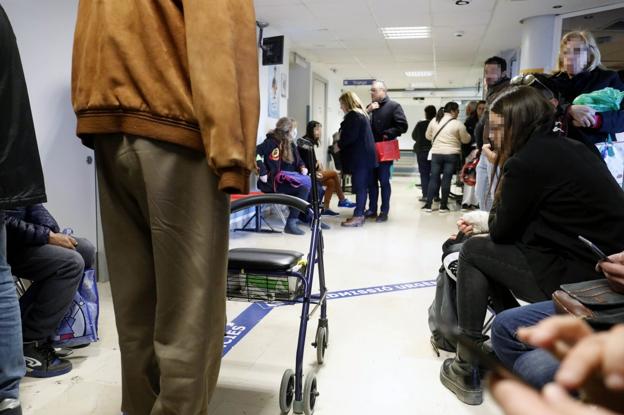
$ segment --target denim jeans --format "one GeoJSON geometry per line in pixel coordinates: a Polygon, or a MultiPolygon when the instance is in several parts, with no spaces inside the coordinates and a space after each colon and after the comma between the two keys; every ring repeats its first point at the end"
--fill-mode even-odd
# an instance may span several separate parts
{"type": "Polygon", "coordinates": [[[372,175],[368,191],[370,200],[369,201],[369,210],[377,214],[379,191],[379,187],[381,187],[381,197],[382,201],[381,206],[381,213],[388,215],[390,208],[391,186],[390,180],[393,161],[387,162],[380,162],[378,167],[374,169],[372,175]]]}
{"type": "Polygon", "coordinates": [[[431,162],[428,158],[428,152],[417,152],[417,160],[421,183],[422,196],[425,198],[428,196],[428,190],[430,181],[431,173],[431,162]]]}
{"type": "Polygon", "coordinates": [[[441,185],[441,206],[447,206],[450,193],[451,183],[453,174],[456,172],[460,159],[460,154],[454,154],[446,155],[440,154],[433,154],[431,164],[431,174],[427,196],[427,204],[431,205],[435,197],[439,194],[441,185]],[[440,175],[442,175],[442,179],[440,179],[440,175]]]}
{"type": "Polygon", "coordinates": [[[356,197],[356,206],[354,212],[354,217],[363,216],[365,212],[366,201],[370,183],[372,182],[373,170],[365,167],[363,168],[357,168],[352,171],[352,190],[356,197]]]}
{"type": "Polygon", "coordinates": [[[523,343],[515,337],[519,328],[532,326],[555,314],[553,301],[545,301],[504,311],[495,317],[491,333],[493,347],[496,354],[503,363],[515,373],[530,384],[540,389],[548,383],[553,381],[556,372],[559,366],[559,361],[546,350],[536,349],[523,343]]]}
{"type": "Polygon", "coordinates": [[[0,210],[0,401],[7,398],[18,399],[20,379],[25,375],[25,366],[23,354],[23,347],[20,311],[15,284],[6,257],[6,231],[4,223],[4,213],[0,210]]]}

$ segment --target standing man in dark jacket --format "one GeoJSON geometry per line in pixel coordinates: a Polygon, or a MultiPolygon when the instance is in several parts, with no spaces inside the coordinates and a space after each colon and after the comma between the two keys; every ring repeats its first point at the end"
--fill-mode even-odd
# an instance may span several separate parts
{"type": "Polygon", "coordinates": [[[427,200],[427,194],[431,172],[431,162],[428,158],[428,154],[432,146],[432,142],[425,137],[428,125],[433,118],[435,118],[437,111],[435,106],[429,105],[425,107],[425,115],[426,119],[418,122],[412,133],[412,137],[415,142],[414,147],[414,152],[416,153],[418,166],[421,182],[422,197],[419,199],[423,202],[427,200]]]}
{"type": "Polygon", "coordinates": [[[14,33],[4,9],[0,5],[0,357],[0,415],[18,415],[22,414],[19,399],[19,383],[25,372],[20,312],[14,281],[6,256],[6,235],[3,210],[46,201],[44,182],[26,84],[14,33]]]}
{"type": "Polygon", "coordinates": [[[26,376],[44,378],[63,375],[72,369],[72,364],[69,360],[61,359],[54,355],[50,341],[71,304],[85,269],[93,266],[95,255],[95,248],[88,240],[63,234],[54,218],[43,205],[38,204],[24,208],[6,210],[6,222],[8,261],[15,275],[33,282],[20,299],[22,314],[22,330],[27,371],[26,376]]]}
{"type": "Polygon", "coordinates": [[[73,53],[72,100],[78,120],[77,134],[85,143],[95,145],[104,238],[122,361],[122,411],[129,414],[174,415],[206,413],[219,373],[223,347],[230,205],[228,193],[249,193],[249,174],[254,169],[259,110],[259,74],[255,11],[253,0],[112,0],[102,1],[80,0],[78,10],[73,53]]]}
{"type": "MultiPolygon", "coordinates": [[[[400,104],[390,99],[387,94],[387,87],[383,81],[375,81],[371,87],[371,96],[372,102],[366,109],[371,118],[371,126],[375,141],[378,142],[396,139],[408,130],[408,124],[403,110],[400,104]]],[[[373,178],[369,187],[369,208],[365,215],[368,218],[376,218],[376,222],[383,222],[387,221],[390,208],[391,186],[390,182],[391,170],[393,163],[391,160],[384,162],[380,162],[378,167],[373,171],[373,178]],[[377,208],[379,192],[379,187],[381,187],[381,197],[382,201],[380,214],[377,217],[377,208]]]]}
{"type": "MultiPolygon", "coordinates": [[[[492,170],[491,163],[488,159],[488,155],[493,156],[487,135],[488,133],[486,127],[489,121],[489,113],[487,110],[479,120],[474,130],[474,135],[478,150],[482,150],[479,162],[477,166],[475,191],[478,203],[481,210],[488,211],[491,209],[493,200],[492,191],[493,187],[490,183],[492,170]]],[[[486,99],[487,105],[491,104],[493,98],[499,92],[509,85],[510,80],[507,74],[507,64],[504,58],[494,56],[487,59],[484,63],[484,79],[486,99]]]]}

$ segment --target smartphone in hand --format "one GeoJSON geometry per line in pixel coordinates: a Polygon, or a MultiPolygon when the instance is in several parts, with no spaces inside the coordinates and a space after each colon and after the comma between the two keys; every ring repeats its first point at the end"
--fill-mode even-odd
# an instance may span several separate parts
{"type": "Polygon", "coordinates": [[[603,251],[599,249],[596,245],[587,239],[582,236],[578,235],[578,239],[582,242],[597,256],[598,260],[598,262],[612,262],[603,251]]]}

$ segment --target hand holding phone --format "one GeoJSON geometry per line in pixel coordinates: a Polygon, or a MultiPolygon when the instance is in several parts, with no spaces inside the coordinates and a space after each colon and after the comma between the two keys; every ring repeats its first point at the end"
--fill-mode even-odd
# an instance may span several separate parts
{"type": "Polygon", "coordinates": [[[591,249],[598,258],[598,262],[612,262],[604,252],[597,247],[597,246],[587,239],[579,235],[578,234],[578,239],[582,242],[590,249],[591,249]]]}

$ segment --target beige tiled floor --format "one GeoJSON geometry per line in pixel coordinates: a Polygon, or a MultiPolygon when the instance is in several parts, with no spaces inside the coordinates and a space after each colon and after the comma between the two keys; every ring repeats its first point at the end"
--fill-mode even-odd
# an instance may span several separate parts
{"type": "MultiPolygon", "coordinates": [[[[498,410],[488,397],[481,407],[468,407],[458,402],[437,380],[441,359],[436,357],[430,347],[427,323],[427,309],[433,298],[433,287],[414,290],[331,301],[329,305],[331,337],[325,364],[320,368],[315,362],[315,350],[310,346],[306,349],[305,366],[307,371],[317,372],[319,392],[316,414],[497,414],[498,410]]],[[[390,221],[384,224],[367,223],[362,229],[341,229],[339,223],[350,211],[342,209],[342,217],[327,219],[333,228],[325,233],[327,278],[330,291],[413,281],[434,279],[439,266],[441,242],[450,234],[459,215],[455,212],[447,215],[421,213],[413,178],[395,178],[390,221]]],[[[211,405],[210,415],[278,415],[277,393],[283,370],[294,367],[295,351],[300,308],[295,305],[274,310],[229,353],[223,361],[220,381],[211,405]]],[[[120,401],[119,356],[108,285],[102,285],[101,342],[76,353],[74,372],[56,379],[42,380],[25,379],[22,385],[22,397],[27,415],[57,415],[118,414],[120,401]]],[[[306,253],[309,238],[281,235],[234,234],[231,243],[232,247],[257,246],[296,249],[306,253]]],[[[228,306],[228,316],[234,319],[248,304],[231,302],[228,306]]],[[[308,345],[316,328],[316,320],[309,323],[308,345]]]]}

